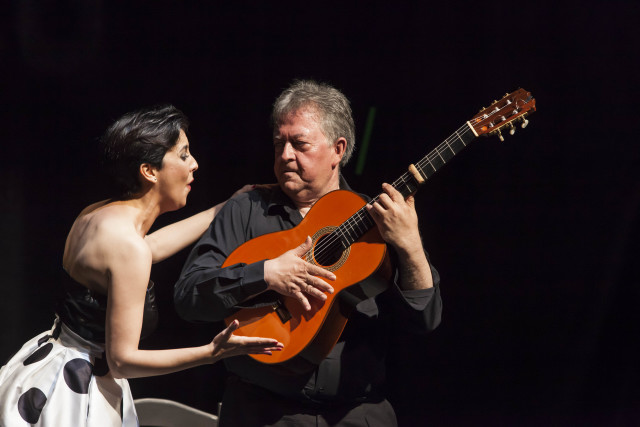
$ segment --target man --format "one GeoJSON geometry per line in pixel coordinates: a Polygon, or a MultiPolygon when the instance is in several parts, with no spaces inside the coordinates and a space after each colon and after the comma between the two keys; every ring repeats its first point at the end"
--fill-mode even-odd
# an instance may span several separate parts
{"type": "MultiPolygon", "coordinates": [[[[334,189],[350,189],[340,173],[354,150],[354,125],[348,100],[337,89],[311,81],[297,81],[282,93],[274,104],[273,115],[274,171],[279,185],[263,186],[229,201],[191,252],[175,288],[176,307],[181,316],[191,321],[220,321],[242,307],[256,307],[275,301],[279,294],[295,297],[307,311],[315,300],[323,301],[332,288],[333,273],[303,260],[301,256],[311,248],[311,239],[275,258],[250,264],[237,264],[221,268],[224,261],[235,248],[250,239],[268,233],[292,228],[300,223],[318,199],[334,189]]],[[[223,398],[221,424],[228,427],[270,425],[396,425],[395,413],[384,397],[385,357],[390,333],[396,333],[398,322],[405,322],[402,327],[424,332],[434,329],[440,322],[441,308],[438,273],[429,264],[422,246],[413,196],[404,199],[391,185],[385,184],[377,202],[367,207],[383,238],[390,248],[395,267],[395,274],[386,292],[358,303],[337,343],[329,355],[317,366],[301,360],[283,364],[263,364],[247,357],[229,359],[226,365],[231,375],[223,398]]]]}

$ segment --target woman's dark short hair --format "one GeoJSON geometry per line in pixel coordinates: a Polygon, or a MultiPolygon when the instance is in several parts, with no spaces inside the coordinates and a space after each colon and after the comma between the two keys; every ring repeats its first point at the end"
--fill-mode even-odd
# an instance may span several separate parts
{"type": "Polygon", "coordinates": [[[165,105],[141,109],[124,115],[113,123],[106,131],[101,139],[103,151],[103,164],[111,179],[112,187],[112,197],[123,200],[131,199],[143,189],[139,173],[139,168],[141,164],[147,163],[156,168],[161,169],[164,156],[177,142],[181,129],[186,132],[188,128],[188,119],[181,111],[171,105],[165,105]]]}

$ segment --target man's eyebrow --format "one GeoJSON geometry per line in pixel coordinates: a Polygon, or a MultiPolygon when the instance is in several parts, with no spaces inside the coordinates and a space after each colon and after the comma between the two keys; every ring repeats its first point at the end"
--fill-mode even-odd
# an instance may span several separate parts
{"type": "MultiPolygon", "coordinates": [[[[300,133],[298,134],[291,135],[291,139],[296,140],[307,137],[305,133],[300,133]]],[[[288,138],[284,138],[277,135],[276,135],[272,138],[275,140],[282,141],[280,140],[285,140],[288,138]]]]}

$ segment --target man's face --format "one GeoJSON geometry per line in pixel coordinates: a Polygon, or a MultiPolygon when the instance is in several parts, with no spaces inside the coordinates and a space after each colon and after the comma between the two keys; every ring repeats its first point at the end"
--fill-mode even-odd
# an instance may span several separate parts
{"type": "Polygon", "coordinates": [[[344,150],[344,144],[341,137],[335,145],[330,144],[320,127],[313,107],[303,107],[287,116],[274,132],[274,172],[280,186],[285,193],[296,202],[314,201],[328,192],[337,189],[337,180],[339,164],[344,150]]]}

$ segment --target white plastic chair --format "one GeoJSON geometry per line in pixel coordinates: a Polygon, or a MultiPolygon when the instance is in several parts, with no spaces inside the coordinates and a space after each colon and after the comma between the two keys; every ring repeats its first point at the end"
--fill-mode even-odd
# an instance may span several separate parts
{"type": "Polygon", "coordinates": [[[186,426],[195,427],[218,427],[218,416],[191,407],[171,400],[152,398],[141,398],[133,400],[134,402],[140,425],[143,426],[166,427],[182,427],[186,426]]]}

